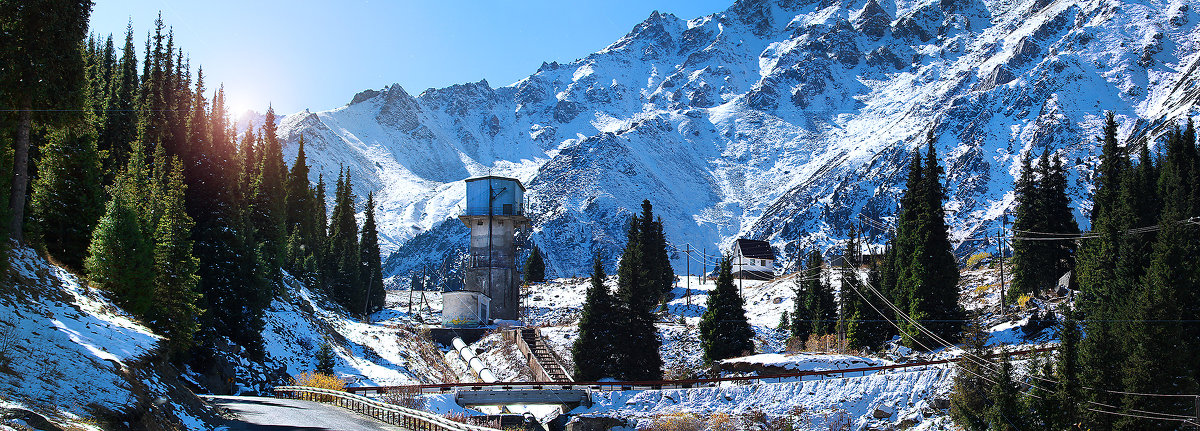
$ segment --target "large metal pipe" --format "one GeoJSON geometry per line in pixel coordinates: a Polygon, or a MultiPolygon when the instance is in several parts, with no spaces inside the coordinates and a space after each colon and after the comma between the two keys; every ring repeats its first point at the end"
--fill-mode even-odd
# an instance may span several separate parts
{"type": "Polygon", "coordinates": [[[498,381],[491,370],[487,366],[482,359],[478,358],[472,349],[459,337],[455,337],[452,341],[452,346],[458,354],[469,366],[479,378],[481,380],[486,383],[493,383],[498,381]]]}

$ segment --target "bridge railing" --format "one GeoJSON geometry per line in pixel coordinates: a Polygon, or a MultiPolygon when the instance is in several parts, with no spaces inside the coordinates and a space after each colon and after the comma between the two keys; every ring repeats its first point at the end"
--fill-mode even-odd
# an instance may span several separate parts
{"type": "MultiPolygon", "coordinates": [[[[451,383],[397,386],[369,387],[346,387],[347,392],[383,394],[393,391],[400,391],[426,393],[442,393],[466,390],[561,389],[565,390],[576,389],[607,391],[678,389],[685,389],[726,385],[743,385],[761,382],[802,380],[815,377],[820,379],[853,376],[884,371],[936,366],[951,365],[964,359],[955,358],[888,365],[824,370],[804,371],[768,375],[653,381],[564,382],[505,382],[483,383],[451,383]]],[[[1055,350],[1054,346],[1007,353],[1013,357],[1026,356],[1055,350]]],[[[983,355],[987,357],[999,357],[997,353],[983,355]]]]}
{"type": "Polygon", "coordinates": [[[386,423],[403,427],[411,430],[430,431],[498,431],[495,429],[462,423],[431,413],[385,403],[362,396],[342,391],[302,386],[276,386],[273,391],[277,397],[326,402],[346,408],[375,418],[386,423]]]}

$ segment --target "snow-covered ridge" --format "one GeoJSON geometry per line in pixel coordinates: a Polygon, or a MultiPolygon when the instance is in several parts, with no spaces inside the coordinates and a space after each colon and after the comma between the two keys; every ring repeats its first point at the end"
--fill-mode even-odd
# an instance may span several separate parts
{"type": "MultiPolygon", "coordinates": [[[[357,94],[349,105],[330,110],[287,115],[278,129],[289,156],[295,156],[297,140],[304,135],[314,178],[323,173],[329,185],[341,165],[350,169],[357,193],[376,192],[384,252],[395,251],[384,271],[404,278],[423,265],[441,266],[465,247],[465,231],[454,218],[462,208],[464,178],[487,173],[517,177],[526,183],[534,228],[531,238],[542,250],[553,275],[585,275],[593,252],[615,261],[624,238],[624,222],[649,198],[663,219],[669,241],[715,252],[739,236],[771,240],[787,264],[801,247],[833,244],[860,215],[885,222],[892,215],[911,149],[924,146],[926,132],[933,129],[949,182],[951,227],[963,253],[983,245],[968,239],[993,228],[1012,201],[1009,191],[1022,152],[1060,151],[1071,175],[1070,191],[1080,222],[1086,224],[1090,176],[1099,152],[1094,142],[1104,110],[1113,110],[1123,122],[1121,138],[1141,139],[1171,121],[1194,114],[1200,1],[906,0],[742,0],[722,12],[686,21],[667,13],[655,13],[605,49],[568,64],[550,63],[516,83],[494,89],[486,80],[427,90],[414,97],[398,85],[357,94]]],[[[676,271],[684,270],[682,253],[673,260],[676,271]]],[[[869,227],[868,234],[878,242],[882,231],[869,227]]]]}

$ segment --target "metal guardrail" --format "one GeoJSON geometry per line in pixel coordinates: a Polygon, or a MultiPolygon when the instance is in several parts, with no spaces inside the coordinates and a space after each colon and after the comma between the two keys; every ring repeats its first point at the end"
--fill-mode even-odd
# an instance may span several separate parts
{"type": "MultiPolygon", "coordinates": [[[[458,390],[473,390],[496,389],[504,390],[517,389],[583,389],[617,391],[640,389],[682,389],[719,386],[722,382],[737,385],[749,384],[754,381],[766,381],[810,377],[827,378],[844,377],[848,374],[859,373],[864,376],[869,372],[948,364],[960,361],[962,357],[891,365],[789,373],[760,376],[746,376],[677,380],[649,381],[568,382],[506,382],[484,383],[452,383],[400,386],[366,387],[347,387],[347,391],[357,393],[387,393],[391,391],[407,391],[425,393],[443,393],[458,390]]],[[[1007,353],[1014,357],[1023,356],[1056,350],[1054,347],[1049,347],[1007,353]]],[[[984,357],[997,357],[1001,354],[989,354],[984,357]]]]}
{"type": "Polygon", "coordinates": [[[459,422],[431,413],[385,403],[347,392],[327,389],[301,386],[278,386],[273,389],[276,397],[328,402],[372,417],[389,424],[400,426],[413,430],[430,431],[446,430],[455,431],[497,431],[496,429],[466,424],[459,422]],[[284,394],[289,394],[292,396],[280,396],[284,394]]]}

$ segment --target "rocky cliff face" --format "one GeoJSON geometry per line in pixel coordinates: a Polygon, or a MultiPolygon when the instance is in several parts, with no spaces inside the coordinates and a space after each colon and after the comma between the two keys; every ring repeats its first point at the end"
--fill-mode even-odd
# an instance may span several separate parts
{"type": "MultiPolygon", "coordinates": [[[[292,156],[302,135],[317,173],[333,178],[339,166],[350,168],[358,194],[374,191],[379,198],[381,237],[391,254],[385,271],[403,278],[420,265],[445,266],[466,244],[466,229],[454,218],[463,207],[463,178],[486,173],[518,177],[529,186],[528,206],[534,225],[529,239],[543,249],[552,275],[585,275],[593,252],[615,259],[623,245],[625,223],[643,199],[650,199],[663,219],[669,242],[704,247],[712,255],[738,237],[768,239],[788,263],[802,247],[835,245],[850,224],[867,218],[870,238],[880,243],[902,185],[903,167],[931,129],[950,187],[949,218],[960,254],[987,246],[972,238],[994,229],[1012,200],[1010,188],[1022,154],[1056,150],[1071,171],[1073,200],[1082,224],[1089,206],[1086,182],[1100,153],[1095,141],[1105,109],[1114,111],[1123,122],[1122,139],[1143,143],[1172,122],[1196,113],[1197,1],[907,0],[742,0],[723,12],[686,21],[657,11],[606,49],[567,64],[543,64],[534,74],[509,86],[494,89],[485,81],[427,90],[414,97],[397,85],[357,94],[347,106],[317,113],[303,112],[285,117],[279,132],[292,156]]],[[[678,272],[684,271],[683,254],[673,261],[678,272]]]]}

